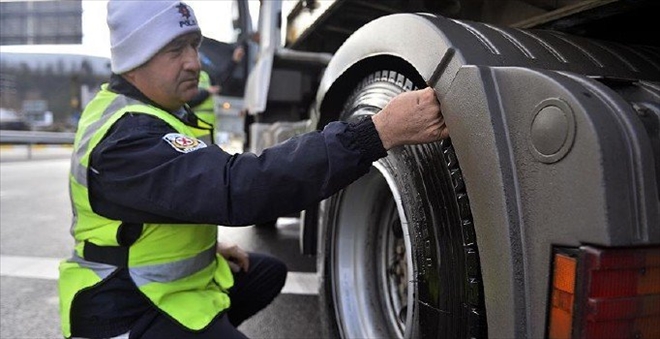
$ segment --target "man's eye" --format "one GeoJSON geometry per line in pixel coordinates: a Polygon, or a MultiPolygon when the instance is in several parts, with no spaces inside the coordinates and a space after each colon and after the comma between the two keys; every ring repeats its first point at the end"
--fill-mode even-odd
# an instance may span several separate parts
{"type": "Polygon", "coordinates": [[[174,46],[168,50],[170,51],[168,52],[173,53],[180,53],[182,52],[184,47],[182,46],[174,46]]]}

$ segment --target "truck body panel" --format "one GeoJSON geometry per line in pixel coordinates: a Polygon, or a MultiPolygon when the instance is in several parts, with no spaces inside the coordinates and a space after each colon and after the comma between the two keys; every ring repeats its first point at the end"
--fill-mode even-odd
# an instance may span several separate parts
{"type": "MultiPolygon", "coordinates": [[[[660,5],[651,1],[601,0],[503,0],[383,1],[335,0],[319,4],[315,1],[300,2],[289,16],[290,29],[286,46],[268,49],[265,59],[269,64],[246,91],[261,96],[264,105],[250,111],[266,123],[254,129],[267,142],[259,144],[258,151],[295,134],[322,128],[328,121],[353,119],[353,115],[372,114],[385,105],[392,93],[431,85],[435,89],[452,138],[444,144],[396,149],[375,164],[371,174],[301,216],[305,253],[318,255],[321,284],[322,317],[333,336],[457,337],[536,338],[556,335],[556,329],[550,329],[552,310],[556,307],[554,278],[557,253],[568,254],[578,261],[577,291],[574,327],[567,329],[572,337],[590,337],[581,317],[589,312],[578,298],[588,296],[584,254],[612,249],[647,249],[656,254],[660,239],[660,50],[648,33],[660,5]],[[404,256],[393,255],[403,264],[404,278],[388,291],[361,294],[359,290],[388,288],[392,278],[370,282],[373,268],[360,268],[374,261],[359,246],[374,246],[375,261],[390,259],[391,244],[372,245],[392,235],[381,234],[373,218],[389,227],[399,225],[386,217],[394,213],[400,221],[405,247],[404,256]],[[361,309],[352,303],[375,298],[388,310],[382,314],[372,304],[361,309]],[[348,275],[367,284],[347,292],[348,275]],[[363,227],[373,230],[378,236],[354,230],[363,227]],[[394,203],[383,197],[390,190],[394,203]],[[398,288],[407,282],[405,296],[398,288]],[[284,86],[294,78],[297,86],[284,86]]],[[[641,336],[660,332],[657,322],[638,331],[641,336]]],[[[260,29],[278,31],[276,21],[272,20],[260,29]]],[[[660,315],[651,311],[643,318],[653,323],[660,315]]],[[[651,290],[650,300],[656,300],[660,291],[651,290]]],[[[659,269],[653,259],[648,259],[654,273],[659,269]]],[[[266,46],[273,46],[273,34],[266,46]]]]}

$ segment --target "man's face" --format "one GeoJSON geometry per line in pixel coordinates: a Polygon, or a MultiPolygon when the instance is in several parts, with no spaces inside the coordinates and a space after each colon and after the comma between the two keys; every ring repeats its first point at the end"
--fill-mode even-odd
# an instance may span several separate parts
{"type": "Polygon", "coordinates": [[[198,92],[198,79],[201,66],[199,59],[198,50],[202,37],[197,33],[190,33],[177,38],[164,47],[145,64],[127,73],[126,77],[146,96],[163,107],[171,111],[179,108],[186,102],[192,99],[198,92]]]}

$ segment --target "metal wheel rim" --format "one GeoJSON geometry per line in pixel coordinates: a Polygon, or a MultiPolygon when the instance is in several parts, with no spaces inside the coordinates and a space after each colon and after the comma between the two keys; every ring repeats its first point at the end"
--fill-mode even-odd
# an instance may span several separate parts
{"type": "Polygon", "coordinates": [[[359,337],[409,337],[412,320],[413,299],[411,242],[400,194],[394,182],[393,171],[384,161],[377,162],[368,174],[344,190],[338,203],[335,228],[332,247],[333,290],[335,298],[336,319],[340,319],[339,328],[342,337],[352,338],[359,337]],[[405,261],[403,278],[393,279],[388,270],[392,265],[394,244],[395,240],[403,242],[404,252],[398,254],[398,260],[405,261]],[[392,227],[397,221],[401,226],[401,237],[394,236],[392,227]],[[400,284],[405,285],[405,294],[397,291],[400,284]]]}

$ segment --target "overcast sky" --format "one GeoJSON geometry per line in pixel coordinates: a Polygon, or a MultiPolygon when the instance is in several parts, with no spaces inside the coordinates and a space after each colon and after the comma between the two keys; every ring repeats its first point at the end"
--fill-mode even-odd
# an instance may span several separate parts
{"type": "MultiPolygon", "coordinates": [[[[82,0],[82,24],[83,34],[82,45],[78,46],[66,45],[52,45],[46,46],[42,45],[22,46],[2,46],[2,51],[12,52],[40,52],[63,53],[81,53],[109,57],[109,34],[106,22],[107,8],[107,0],[82,0]]],[[[204,35],[211,38],[222,41],[227,41],[231,39],[231,17],[232,1],[212,1],[204,0],[198,1],[191,0],[184,1],[192,7],[204,35]]],[[[250,0],[250,7],[258,6],[258,1],[250,0]]]]}

